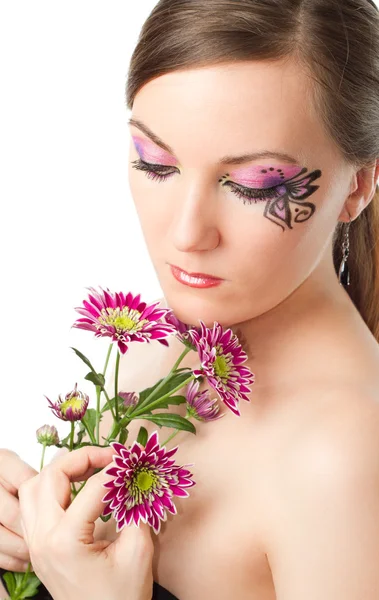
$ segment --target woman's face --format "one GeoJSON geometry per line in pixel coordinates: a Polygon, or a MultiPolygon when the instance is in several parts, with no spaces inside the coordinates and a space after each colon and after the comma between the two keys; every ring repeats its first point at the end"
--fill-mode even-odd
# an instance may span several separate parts
{"type": "Polygon", "coordinates": [[[129,173],[131,191],[149,252],[167,302],[181,321],[194,324],[201,318],[210,327],[216,320],[226,327],[249,320],[277,306],[304,282],[316,268],[325,269],[325,278],[331,275],[322,259],[349,192],[351,173],[313,111],[306,77],[295,62],[275,62],[241,62],[166,74],[147,83],[136,95],[132,112],[129,173]],[[223,279],[219,285],[210,287],[192,287],[174,277],[170,264],[190,273],[203,273],[223,279]],[[153,164],[157,174],[148,173],[144,164],[137,161],[153,164]]]}

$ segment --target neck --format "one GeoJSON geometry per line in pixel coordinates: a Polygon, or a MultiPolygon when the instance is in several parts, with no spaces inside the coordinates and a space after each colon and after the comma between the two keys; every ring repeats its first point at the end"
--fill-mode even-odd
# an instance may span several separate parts
{"type": "Polygon", "coordinates": [[[351,329],[353,322],[358,322],[360,316],[344,287],[339,283],[330,254],[323,259],[304,282],[279,304],[263,314],[248,321],[236,324],[232,328],[237,335],[248,357],[248,365],[256,375],[255,390],[266,390],[285,385],[292,385],[296,382],[300,383],[301,379],[308,380],[312,372],[317,379],[316,371],[321,368],[320,361],[333,353],[333,347],[341,348],[344,334],[351,329]]]}

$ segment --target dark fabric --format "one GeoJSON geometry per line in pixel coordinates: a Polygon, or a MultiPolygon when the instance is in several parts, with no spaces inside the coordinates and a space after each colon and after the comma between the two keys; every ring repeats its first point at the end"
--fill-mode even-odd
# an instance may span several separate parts
{"type": "MultiPolygon", "coordinates": [[[[164,588],[158,584],[159,583],[154,582],[153,587],[153,593],[152,600],[178,600],[177,598],[164,588]]],[[[42,583],[38,590],[38,593],[33,598],[37,600],[53,600],[51,596],[43,584],[42,583]]],[[[5,589],[7,589],[5,583],[3,579],[3,574],[7,571],[1,568],[0,569],[0,576],[5,589]]]]}

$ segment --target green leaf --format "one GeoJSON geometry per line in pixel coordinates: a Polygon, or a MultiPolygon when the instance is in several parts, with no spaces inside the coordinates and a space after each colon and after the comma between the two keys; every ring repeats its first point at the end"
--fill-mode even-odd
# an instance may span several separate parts
{"type": "Polygon", "coordinates": [[[16,587],[20,587],[20,585],[22,582],[24,578],[24,573],[15,572],[14,574],[16,583],[16,587]]]}
{"type": "Polygon", "coordinates": [[[106,445],[99,444],[90,442],[83,442],[75,446],[75,449],[78,449],[85,446],[100,447],[106,447],[106,445]]]}
{"type": "MultiPolygon", "coordinates": [[[[124,409],[124,399],[120,396],[119,395],[117,396],[119,403],[118,401],[119,410],[122,406],[124,409]]],[[[103,407],[102,406],[101,413],[102,413],[108,410],[110,410],[109,402],[106,402],[103,407]]],[[[115,408],[115,398],[114,396],[111,400],[110,398],[110,403],[113,409],[115,408]]]]}
{"type": "Polygon", "coordinates": [[[112,408],[115,408],[115,397],[114,397],[110,399],[110,402],[106,401],[102,408],[101,409],[101,413],[106,412],[104,411],[110,410],[110,408],[109,404],[111,404],[112,408]]]}
{"type": "MultiPolygon", "coordinates": [[[[159,409],[169,408],[169,405],[178,405],[182,404],[186,402],[186,398],[183,396],[171,396],[169,397],[164,399],[160,402],[154,405],[153,411],[154,410],[159,409]]],[[[138,416],[139,419],[142,416],[138,416]]],[[[156,400],[153,401],[156,402],[156,400]]]]}
{"type": "MultiPolygon", "coordinates": [[[[85,424],[90,431],[94,438],[96,439],[95,433],[96,423],[96,413],[97,413],[96,409],[90,408],[92,409],[87,409],[81,421],[85,424]]],[[[101,413],[99,416],[101,421],[102,417],[101,413]]]]}
{"type": "Polygon", "coordinates": [[[105,379],[102,373],[95,373],[91,371],[83,378],[90,381],[101,388],[104,387],[105,383],[105,379]]]}
{"type": "Polygon", "coordinates": [[[41,582],[38,578],[34,573],[30,573],[27,581],[20,596],[21,599],[24,599],[34,597],[38,593],[38,589],[41,584],[41,582]]]}
{"type": "Polygon", "coordinates": [[[124,445],[128,437],[128,433],[129,433],[127,429],[125,427],[123,430],[122,428],[119,438],[119,443],[124,445]]]}
{"type": "Polygon", "coordinates": [[[112,514],[110,514],[106,516],[100,515],[101,520],[104,522],[110,521],[108,520],[111,518],[112,514]]]}
{"type": "Polygon", "coordinates": [[[149,420],[155,423],[160,427],[164,426],[187,431],[191,432],[196,434],[196,429],[194,425],[189,420],[184,418],[179,415],[167,413],[157,413],[152,414],[143,414],[138,416],[139,419],[144,419],[149,420]]]}
{"type": "Polygon", "coordinates": [[[65,438],[61,439],[60,443],[56,445],[59,447],[65,446],[69,444],[70,436],[70,432],[65,438]]]}
{"type": "MultiPolygon", "coordinates": [[[[80,421],[75,422],[79,424],[79,428],[77,432],[77,437],[75,442],[75,434],[74,436],[74,440],[73,449],[77,449],[79,447],[84,436],[87,433],[85,428],[82,422],[80,421]]],[[[60,443],[54,445],[58,448],[61,448],[65,447],[69,449],[70,449],[70,432],[65,438],[61,439],[60,443]]]]}
{"type": "Polygon", "coordinates": [[[11,597],[14,593],[16,588],[16,581],[15,576],[13,572],[6,572],[3,576],[3,578],[7,586],[7,591],[11,597]]]}
{"type": "Polygon", "coordinates": [[[137,441],[139,443],[143,445],[144,446],[146,445],[148,437],[148,433],[145,427],[141,426],[138,434],[137,441]]]}
{"type": "Polygon", "coordinates": [[[71,347],[77,355],[91,370],[92,372],[96,373],[95,369],[94,368],[88,358],[82,353],[78,350],[72,347],[71,347]]]}
{"type": "MultiPolygon", "coordinates": [[[[161,397],[169,393],[176,388],[183,382],[189,378],[192,373],[190,369],[186,368],[175,372],[172,377],[163,387],[159,389],[159,396],[161,397]]],[[[139,401],[137,405],[136,409],[138,409],[144,400],[160,385],[164,378],[161,378],[155,385],[140,392],[139,397],[139,401]]],[[[157,399],[153,395],[152,402],[157,399]]],[[[151,402],[149,400],[149,404],[146,405],[147,408],[151,402]]]]}
{"type": "Polygon", "coordinates": [[[80,420],[79,425],[79,429],[77,433],[77,438],[76,443],[74,440],[74,448],[76,448],[81,442],[85,434],[87,434],[87,432],[82,422],[80,420]]]}

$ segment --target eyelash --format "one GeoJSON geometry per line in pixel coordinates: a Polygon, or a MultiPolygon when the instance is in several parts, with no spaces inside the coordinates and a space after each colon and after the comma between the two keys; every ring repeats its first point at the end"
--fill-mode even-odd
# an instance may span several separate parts
{"type": "MultiPolygon", "coordinates": [[[[276,188],[256,189],[243,186],[227,181],[223,185],[230,187],[233,193],[234,193],[240,198],[241,198],[244,204],[249,204],[266,201],[280,195],[276,188]]],[[[151,164],[146,162],[141,159],[138,159],[132,162],[132,168],[145,172],[146,176],[151,179],[160,182],[167,180],[175,172],[172,172],[172,166],[151,164]],[[168,173],[161,173],[161,171],[167,169],[168,173]]]]}

